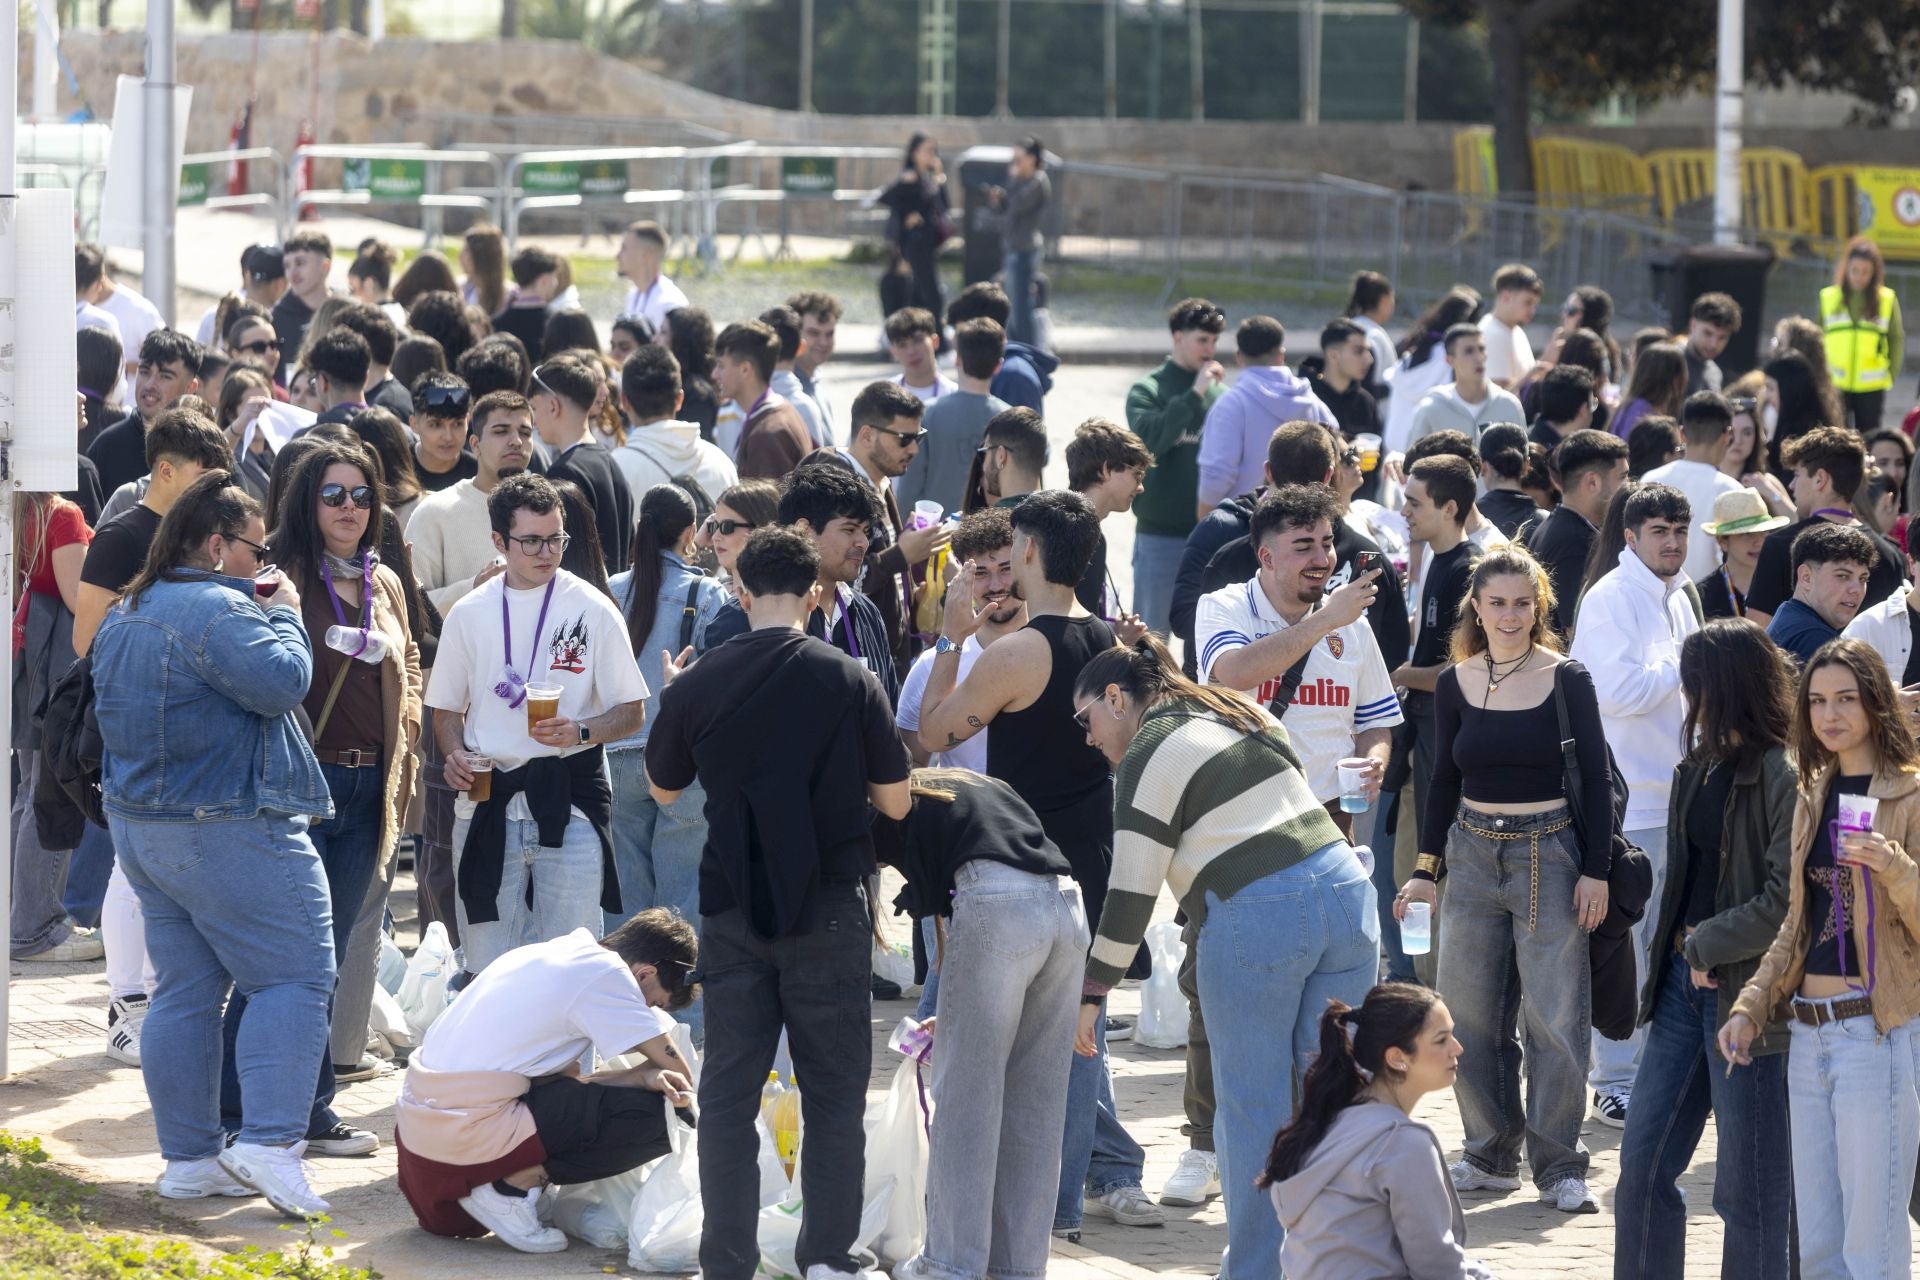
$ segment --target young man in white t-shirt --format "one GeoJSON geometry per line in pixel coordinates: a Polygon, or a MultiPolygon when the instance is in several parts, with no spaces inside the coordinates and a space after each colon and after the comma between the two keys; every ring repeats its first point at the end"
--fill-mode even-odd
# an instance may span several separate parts
{"type": "Polygon", "coordinates": [[[1255,510],[1248,533],[1262,566],[1253,578],[1201,597],[1196,613],[1195,635],[1202,681],[1241,690],[1265,707],[1289,684],[1288,671],[1305,658],[1299,682],[1280,720],[1299,754],[1310,787],[1345,830],[1350,819],[1339,810],[1338,760],[1362,756],[1372,762],[1366,787],[1369,803],[1376,799],[1390,749],[1390,729],[1402,721],[1399,702],[1365,614],[1376,593],[1377,569],[1369,569],[1329,595],[1325,588],[1335,566],[1334,525],[1340,518],[1339,499],[1329,487],[1317,485],[1284,485],[1270,491],[1255,510]]]}
{"type": "Polygon", "coordinates": [[[1486,377],[1497,386],[1512,391],[1537,362],[1524,327],[1534,318],[1543,290],[1541,279],[1532,268],[1518,263],[1502,266],[1493,278],[1494,306],[1479,322],[1486,349],[1486,377]]]}
{"type": "Polygon", "coordinates": [[[566,1236],[538,1221],[538,1187],[601,1180],[638,1167],[669,1150],[664,1107],[691,1105],[691,1071],[668,1037],[674,1023],[660,1011],[683,1008],[692,1000],[697,944],[694,927],[665,908],[640,912],[600,943],[585,929],[512,950],[469,986],[433,1025],[411,1061],[396,1113],[399,1185],[425,1231],[465,1238],[491,1231],[520,1252],[553,1252],[566,1248],[566,1236]],[[645,1064],[579,1078],[587,1055],[640,1055],[645,1064]]]}
{"type": "Polygon", "coordinates": [[[894,380],[924,403],[931,404],[944,395],[957,390],[957,384],[939,372],[937,362],[940,333],[937,319],[925,309],[909,307],[900,309],[886,318],[884,332],[891,358],[901,367],[901,374],[894,380]]]}
{"type": "MultiPolygon", "coordinates": [[[[1717,391],[1699,391],[1687,398],[1682,410],[1684,457],[1649,470],[1643,477],[1644,482],[1669,485],[1686,495],[1692,512],[1711,513],[1720,494],[1740,491],[1741,484],[1718,468],[1731,440],[1732,408],[1727,399],[1717,391]]],[[[1711,520],[1695,520],[1690,529],[1687,557],[1683,567],[1688,577],[1696,583],[1705,583],[1719,567],[1721,559],[1719,541],[1707,527],[1711,520]]]]}
{"type": "Polygon", "coordinates": [[[487,499],[493,543],[505,559],[504,572],[462,597],[447,615],[427,694],[449,789],[467,793],[473,785],[475,757],[491,758],[489,797],[478,802],[463,794],[456,802],[452,835],[458,920],[465,971],[476,974],[508,950],[585,928],[598,933],[604,911],[622,910],[610,843],[611,798],[604,768],[604,743],[628,737],[642,724],[647,688],[633,657],[624,620],[607,595],[559,566],[567,540],[559,495],[544,477],[523,473],[504,479],[487,499]],[[558,687],[553,713],[534,719],[535,687],[558,687]]]}
{"type": "Polygon", "coordinates": [[[619,275],[630,284],[620,316],[644,319],[656,335],[662,330],[671,311],[690,305],[687,295],[661,272],[669,240],[657,221],[643,220],[631,223],[622,237],[615,264],[619,275]]]}

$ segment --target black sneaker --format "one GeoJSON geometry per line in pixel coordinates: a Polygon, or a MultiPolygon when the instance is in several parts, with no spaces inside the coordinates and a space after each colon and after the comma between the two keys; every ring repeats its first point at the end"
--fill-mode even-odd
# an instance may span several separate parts
{"type": "Polygon", "coordinates": [[[1593,1110],[1596,1119],[1607,1126],[1623,1129],[1626,1122],[1630,1098],[1624,1093],[1607,1091],[1594,1093],[1593,1110]]]}
{"type": "Polygon", "coordinates": [[[336,1083],[345,1084],[381,1077],[392,1074],[394,1069],[391,1065],[367,1053],[358,1062],[350,1064],[334,1064],[334,1072],[336,1083]]]}
{"type": "Polygon", "coordinates": [[[352,1126],[342,1121],[323,1133],[308,1137],[306,1145],[306,1154],[311,1157],[339,1157],[368,1155],[378,1150],[381,1141],[372,1132],[352,1126]]]}

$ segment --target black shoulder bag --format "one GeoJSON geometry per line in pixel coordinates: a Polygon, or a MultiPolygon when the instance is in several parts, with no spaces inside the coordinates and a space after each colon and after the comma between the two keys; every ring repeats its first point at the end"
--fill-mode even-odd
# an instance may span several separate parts
{"type": "Polygon", "coordinates": [[[1278,690],[1268,705],[1269,712],[1277,719],[1282,718],[1292,703],[1303,681],[1305,668],[1313,652],[1311,648],[1283,674],[1278,690]]]}

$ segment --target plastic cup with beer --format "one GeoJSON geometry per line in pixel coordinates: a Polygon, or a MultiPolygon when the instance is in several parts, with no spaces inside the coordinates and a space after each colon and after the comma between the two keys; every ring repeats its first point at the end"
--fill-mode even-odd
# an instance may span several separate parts
{"type": "Polygon", "coordinates": [[[1360,455],[1360,466],[1363,473],[1370,473],[1376,470],[1379,464],[1384,440],[1380,435],[1372,433],[1359,433],[1354,436],[1353,442],[1360,455]]]}
{"type": "Polygon", "coordinates": [[[484,802],[490,799],[491,791],[491,777],[494,766],[492,757],[476,754],[468,754],[468,765],[472,775],[472,780],[467,790],[467,798],[476,803],[484,802]]]}
{"type": "Polygon", "coordinates": [[[529,683],[525,688],[529,735],[533,735],[539,722],[558,717],[558,704],[562,691],[561,686],[529,683]]]}

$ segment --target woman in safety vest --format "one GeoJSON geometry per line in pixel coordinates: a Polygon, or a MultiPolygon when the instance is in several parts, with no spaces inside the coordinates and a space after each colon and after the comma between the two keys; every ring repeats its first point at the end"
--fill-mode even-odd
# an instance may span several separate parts
{"type": "Polygon", "coordinates": [[[1819,300],[1826,355],[1835,386],[1842,394],[1847,422],[1864,436],[1879,428],[1886,392],[1899,374],[1905,344],[1897,297],[1885,284],[1885,264],[1877,245],[1858,235],[1849,241],[1837,264],[1834,283],[1822,289],[1819,300]]]}

